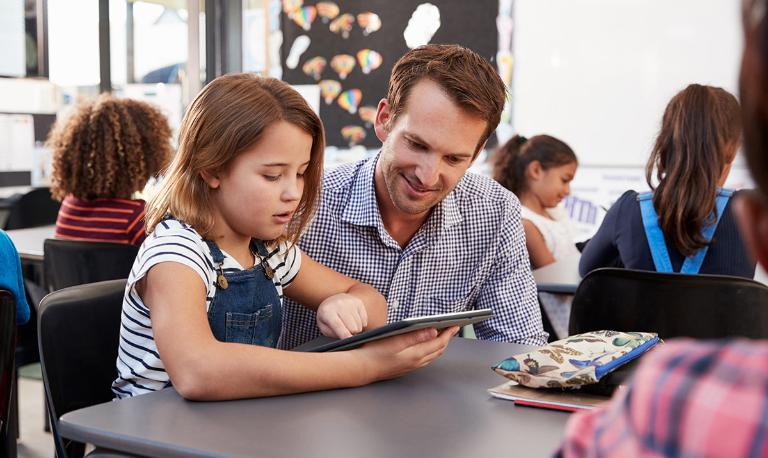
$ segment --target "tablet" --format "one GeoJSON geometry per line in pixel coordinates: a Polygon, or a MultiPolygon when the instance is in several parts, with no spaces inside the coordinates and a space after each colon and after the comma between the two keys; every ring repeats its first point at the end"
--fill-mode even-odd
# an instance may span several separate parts
{"type": "Polygon", "coordinates": [[[366,331],[345,339],[339,339],[323,336],[301,345],[293,349],[294,351],[313,352],[322,352],[348,350],[355,348],[366,343],[388,337],[406,333],[420,329],[429,328],[441,329],[453,326],[463,326],[485,320],[493,316],[493,311],[489,309],[482,309],[468,311],[409,318],[401,321],[390,323],[380,327],[366,331]]]}

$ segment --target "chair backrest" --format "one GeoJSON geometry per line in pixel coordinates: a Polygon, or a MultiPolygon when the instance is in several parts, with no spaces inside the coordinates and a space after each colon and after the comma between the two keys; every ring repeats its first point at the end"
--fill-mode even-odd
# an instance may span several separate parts
{"type": "Polygon", "coordinates": [[[13,294],[9,291],[4,289],[0,289],[0,433],[4,435],[7,432],[12,388],[15,368],[14,364],[16,323],[15,300],[13,294]]]}
{"type": "Polygon", "coordinates": [[[64,414],[77,409],[113,400],[111,385],[117,375],[116,365],[120,328],[123,295],[126,283],[124,279],[75,286],[56,291],[46,296],[39,305],[38,330],[40,357],[44,383],[51,420],[51,426],[59,456],[65,456],[66,443],[58,434],[58,419],[64,414]]]}
{"type": "Polygon", "coordinates": [[[51,193],[49,188],[35,188],[24,194],[14,201],[8,210],[7,218],[3,229],[7,230],[28,228],[55,224],[57,219],[60,203],[52,199],[51,193]]]}
{"type": "Polygon", "coordinates": [[[580,283],[573,300],[569,325],[569,335],[596,330],[655,332],[662,338],[682,337],[703,338],[720,338],[740,336],[751,338],[768,338],[768,287],[753,280],[737,277],[714,275],[690,275],[626,269],[604,268],[591,271],[580,283]]]}
{"type": "Polygon", "coordinates": [[[108,280],[127,278],[139,249],[136,245],[117,243],[81,241],[57,239],[45,239],[44,244],[44,269],[45,287],[49,293],[66,287],[108,280]]]}

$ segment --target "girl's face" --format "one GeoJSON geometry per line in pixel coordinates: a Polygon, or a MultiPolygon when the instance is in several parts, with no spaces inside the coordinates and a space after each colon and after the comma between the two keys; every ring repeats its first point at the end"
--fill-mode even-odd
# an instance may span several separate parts
{"type": "Polygon", "coordinates": [[[539,166],[539,170],[532,173],[529,177],[529,189],[541,203],[544,208],[549,208],[556,207],[566,196],[570,194],[570,183],[573,179],[575,175],[577,167],[577,162],[572,162],[567,164],[551,167],[545,170],[539,166]]]}
{"type": "Polygon", "coordinates": [[[216,174],[206,174],[205,179],[209,186],[215,189],[212,194],[215,216],[214,234],[219,237],[230,235],[240,238],[256,238],[262,240],[273,240],[284,234],[286,225],[291,221],[302,196],[304,184],[303,176],[309,164],[313,138],[297,126],[284,121],[280,121],[267,127],[256,145],[238,155],[226,169],[216,174]]]}

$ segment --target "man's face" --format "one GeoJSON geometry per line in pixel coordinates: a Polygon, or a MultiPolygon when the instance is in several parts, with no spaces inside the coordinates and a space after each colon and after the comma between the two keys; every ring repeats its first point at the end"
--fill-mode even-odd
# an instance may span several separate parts
{"type": "Polygon", "coordinates": [[[485,120],[462,109],[448,97],[438,84],[428,79],[422,79],[413,86],[408,97],[406,107],[387,130],[386,125],[392,114],[385,98],[379,104],[375,124],[376,134],[383,144],[377,167],[376,180],[383,179],[387,195],[376,194],[379,200],[388,198],[399,212],[413,216],[426,213],[452,191],[473,161],[478,144],[488,124],[485,120]]]}

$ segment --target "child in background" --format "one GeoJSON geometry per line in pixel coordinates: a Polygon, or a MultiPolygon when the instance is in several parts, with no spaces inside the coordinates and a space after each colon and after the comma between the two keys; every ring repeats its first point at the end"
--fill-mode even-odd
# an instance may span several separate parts
{"type": "Polygon", "coordinates": [[[298,93],[279,80],[246,74],[220,76],[204,88],[188,108],[179,133],[179,150],[156,193],[147,203],[147,237],[138,254],[126,290],[117,366],[119,374],[112,387],[117,397],[124,398],[173,386],[186,399],[215,400],[275,395],[361,385],[396,376],[425,365],[441,354],[458,327],[442,331],[427,329],[378,341],[354,350],[329,353],[302,353],[275,349],[280,333],[283,294],[316,311],[319,329],[326,335],[343,338],[386,322],[386,301],[376,290],[326,268],[303,254],[295,243],[313,213],[322,175],[324,136],[321,121],[298,93]]]}
{"type": "Polygon", "coordinates": [[[517,134],[500,148],[496,153],[493,175],[495,180],[517,195],[522,205],[521,217],[526,237],[526,243],[533,269],[542,267],[569,255],[579,255],[574,243],[572,229],[566,213],[557,205],[570,193],[570,183],[574,178],[578,164],[575,153],[566,143],[548,135],[538,135],[528,139],[517,134]]]}
{"type": "Polygon", "coordinates": [[[739,104],[735,97],[721,88],[691,84],[672,98],[664,112],[660,131],[646,168],[646,179],[653,192],[639,194],[634,191],[626,191],[608,211],[599,229],[583,250],[578,270],[582,276],[594,269],[614,264],[617,258],[624,267],[651,271],[734,275],[750,278],[754,276],[755,262],[747,252],[732,212],[733,191],[722,189],[741,141],[742,127],[739,104]]]}
{"type": "Polygon", "coordinates": [[[106,242],[128,243],[138,245],[144,241],[144,200],[132,199],[133,194],[142,190],[150,178],[156,175],[166,165],[172,154],[171,130],[165,117],[158,109],[147,103],[129,99],[121,99],[105,94],[77,106],[65,122],[57,123],[48,140],[53,152],[52,196],[62,202],[57,219],[55,235],[59,238],[106,242]]]}
{"type": "MultiPolygon", "coordinates": [[[[521,217],[526,239],[526,245],[533,269],[543,267],[567,256],[578,255],[570,222],[566,213],[558,205],[570,192],[570,183],[573,179],[578,165],[576,155],[567,144],[549,135],[538,135],[528,139],[516,134],[496,151],[493,176],[495,180],[517,195],[521,203],[521,217]]],[[[542,308],[545,328],[550,334],[550,341],[567,337],[572,295],[538,292],[538,298],[542,308]]]]}

